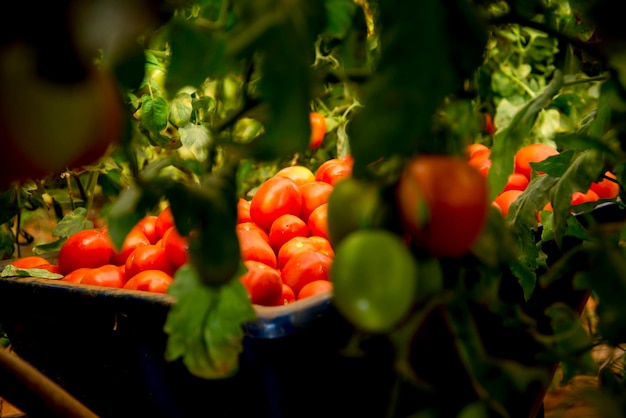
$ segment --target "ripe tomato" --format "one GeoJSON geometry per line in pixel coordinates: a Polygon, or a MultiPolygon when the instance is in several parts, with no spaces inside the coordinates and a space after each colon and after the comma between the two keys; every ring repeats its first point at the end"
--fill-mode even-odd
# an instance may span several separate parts
{"type": "Polygon", "coordinates": [[[268,232],[275,219],[282,215],[286,214],[299,215],[301,207],[302,198],[297,185],[292,179],[281,176],[274,176],[261,184],[251,201],[250,210],[251,219],[268,232]]]}
{"type": "Polygon", "coordinates": [[[271,306],[283,306],[291,303],[295,301],[296,301],[296,297],[292,289],[287,285],[283,283],[282,284],[282,292],[280,296],[271,306]]]}
{"type": "Polygon", "coordinates": [[[171,276],[174,274],[175,268],[169,260],[167,254],[166,249],[156,245],[150,244],[135,248],[128,257],[125,264],[125,271],[128,278],[130,278],[142,271],[149,270],[160,270],[165,272],[171,276]]]}
{"type": "Polygon", "coordinates": [[[318,280],[305,284],[300,291],[297,296],[297,300],[301,300],[318,294],[322,294],[331,291],[333,286],[331,281],[326,280],[318,280]]]}
{"type": "Polygon", "coordinates": [[[318,250],[315,244],[310,238],[303,237],[294,237],[281,246],[277,254],[277,266],[279,270],[282,270],[287,262],[295,255],[304,252],[310,252],[318,250]]]}
{"type": "Polygon", "coordinates": [[[535,143],[521,147],[515,154],[514,159],[514,172],[522,174],[530,180],[532,171],[530,163],[540,162],[551,156],[559,154],[559,152],[553,147],[547,144],[541,143],[535,143]]]}
{"type": "Polygon", "coordinates": [[[315,174],[308,168],[304,166],[298,165],[294,165],[283,168],[274,175],[286,177],[291,179],[299,186],[310,182],[315,181],[315,174]]]}
{"type": "Polygon", "coordinates": [[[307,225],[310,231],[311,235],[316,236],[320,236],[328,240],[329,240],[328,219],[328,203],[324,203],[316,208],[311,214],[308,219],[307,225]]]}
{"type": "Polygon", "coordinates": [[[155,229],[158,237],[162,238],[166,231],[171,227],[175,225],[174,218],[170,207],[168,206],[161,211],[157,216],[157,220],[155,222],[155,229]]]}
{"type": "Polygon", "coordinates": [[[482,154],[478,154],[478,155],[470,159],[468,162],[469,165],[477,169],[482,176],[482,177],[486,179],[492,164],[492,160],[490,159],[488,155],[482,154]]]}
{"type": "Polygon", "coordinates": [[[166,293],[169,286],[172,283],[173,279],[169,274],[161,270],[145,270],[138,273],[132,277],[124,284],[123,289],[145,291],[156,293],[166,293]]]}
{"type": "Polygon", "coordinates": [[[512,173],[507,177],[507,182],[503,189],[503,191],[513,190],[517,190],[524,191],[527,187],[529,183],[529,179],[521,173],[512,173]]]}
{"type": "Polygon", "coordinates": [[[38,256],[26,256],[15,260],[10,263],[12,265],[18,268],[27,269],[37,267],[41,265],[49,264],[49,261],[42,257],[38,256]]]}
{"type": "Polygon", "coordinates": [[[479,156],[484,156],[488,158],[491,153],[491,149],[484,144],[478,143],[472,143],[465,148],[465,154],[468,160],[474,159],[479,156]]]}
{"type": "Polygon", "coordinates": [[[333,186],[328,183],[320,181],[314,181],[300,186],[300,192],[302,196],[302,203],[299,217],[307,223],[310,213],[323,203],[327,203],[330,195],[334,188],[333,186]]]}
{"type": "Polygon", "coordinates": [[[76,283],[80,283],[87,272],[88,272],[93,269],[88,267],[82,267],[84,268],[79,268],[65,275],[61,280],[63,281],[76,283]]]}
{"type": "Polygon", "coordinates": [[[592,190],[597,194],[599,198],[605,199],[612,199],[618,196],[620,188],[619,184],[617,181],[616,175],[609,171],[604,172],[604,178],[600,181],[591,183],[590,188],[592,190]]]}
{"type": "Polygon", "coordinates": [[[188,262],[188,253],[189,247],[188,238],[179,234],[175,226],[171,226],[166,232],[162,240],[162,246],[165,250],[166,255],[170,263],[174,268],[176,270],[188,262]]]}
{"type": "Polygon", "coordinates": [[[310,252],[304,252],[294,255],[285,265],[281,271],[283,282],[292,288],[292,289],[297,296],[303,286],[315,280],[329,280],[329,273],[333,260],[332,258],[320,252],[314,251],[310,252]]]}
{"type": "Polygon", "coordinates": [[[268,232],[267,232],[262,228],[254,222],[250,221],[251,222],[246,222],[239,224],[236,225],[236,230],[238,231],[242,230],[243,231],[252,231],[258,233],[263,239],[269,243],[270,242],[268,232]]]}
{"type": "Polygon", "coordinates": [[[310,115],[311,132],[310,139],[308,147],[310,149],[315,149],[319,147],[323,141],[326,134],[327,125],[325,117],[321,113],[317,112],[310,112],[309,117],[310,115]]]}
{"type": "Polygon", "coordinates": [[[289,214],[285,214],[280,216],[273,222],[269,232],[269,244],[277,254],[284,243],[297,236],[304,237],[308,237],[310,234],[308,226],[302,219],[297,216],[289,214]]]}
{"type": "Polygon", "coordinates": [[[315,235],[309,236],[309,241],[313,243],[317,251],[321,252],[331,257],[334,257],[334,250],[331,243],[329,239],[321,236],[315,235]]]}
{"type": "Polygon", "coordinates": [[[482,123],[484,132],[489,135],[494,135],[496,131],[496,129],[495,125],[493,121],[493,118],[490,113],[483,113],[483,119],[482,123]]]}
{"type": "Polygon", "coordinates": [[[76,233],[70,236],[63,244],[59,251],[57,263],[59,267],[60,274],[66,275],[74,270],[83,267],[88,267],[95,268],[109,263],[113,252],[112,246],[107,236],[95,229],[87,229],[76,233]]]}
{"type": "Polygon", "coordinates": [[[239,279],[246,289],[253,304],[265,306],[273,306],[283,293],[282,280],[279,271],[272,267],[260,262],[252,260],[247,260],[244,263],[248,270],[239,279]]]}
{"type": "Polygon", "coordinates": [[[482,231],[486,220],[489,206],[487,185],[485,179],[463,159],[451,156],[434,155],[413,157],[408,162],[397,183],[396,199],[401,220],[417,246],[424,248],[436,257],[458,257],[466,253],[482,231]]]}
{"type": "Polygon", "coordinates": [[[571,205],[573,206],[578,205],[583,203],[592,202],[599,200],[599,198],[596,192],[590,189],[586,192],[582,192],[578,191],[573,193],[571,199],[571,205]]]}
{"type": "Polygon", "coordinates": [[[273,268],[277,268],[277,260],[276,255],[270,244],[261,237],[257,232],[251,231],[238,230],[237,233],[239,242],[242,261],[254,260],[255,261],[261,262],[273,268]]]}
{"type": "Polygon", "coordinates": [[[35,268],[46,270],[52,273],[60,274],[60,271],[57,265],[51,263],[47,263],[45,264],[41,264],[34,267],[35,268]]]}
{"type": "Polygon", "coordinates": [[[99,267],[93,268],[85,273],[85,274],[80,282],[82,284],[94,285],[99,286],[115,288],[122,288],[125,283],[125,276],[122,269],[119,266],[111,264],[106,264],[99,267]]]}
{"type": "Polygon", "coordinates": [[[342,159],[335,158],[326,161],[317,168],[315,175],[316,180],[328,183],[334,186],[339,181],[352,175],[352,164],[342,159]]]}
{"type": "Polygon", "coordinates": [[[511,204],[524,192],[520,190],[508,190],[501,193],[494,199],[495,204],[499,207],[503,217],[506,217],[509,211],[511,204]]]}
{"type": "Polygon", "coordinates": [[[115,79],[110,72],[91,69],[83,80],[73,83],[56,83],[39,76],[35,51],[25,43],[5,44],[0,52],[0,146],[0,165],[3,169],[0,175],[0,190],[13,181],[41,177],[68,168],[72,169],[94,162],[104,154],[111,143],[118,141],[123,129],[123,105],[115,79]]]}
{"type": "Polygon", "coordinates": [[[250,211],[250,201],[240,197],[238,201],[237,208],[237,224],[248,222],[251,222],[250,211]]]}
{"type": "Polygon", "coordinates": [[[135,227],[144,233],[144,234],[148,239],[151,244],[155,244],[161,238],[158,234],[156,230],[156,222],[159,216],[153,215],[147,215],[142,218],[136,225],[135,227]]]}
{"type": "Polygon", "coordinates": [[[125,238],[120,250],[113,249],[111,256],[111,263],[119,266],[125,264],[128,257],[133,250],[139,247],[143,246],[150,245],[150,241],[142,231],[134,226],[125,238]]]}

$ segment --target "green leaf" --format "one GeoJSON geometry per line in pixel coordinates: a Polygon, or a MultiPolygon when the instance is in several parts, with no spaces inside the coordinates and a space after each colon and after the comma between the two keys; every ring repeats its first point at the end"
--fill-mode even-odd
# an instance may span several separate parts
{"type": "Polygon", "coordinates": [[[45,269],[37,268],[28,268],[28,269],[16,267],[8,263],[4,268],[0,274],[0,277],[31,277],[51,279],[60,279],[64,277],[63,275],[51,272],[45,269]]]}
{"type": "Polygon", "coordinates": [[[0,195],[0,224],[6,223],[12,219],[18,214],[20,210],[19,205],[18,194],[19,190],[16,185],[11,185],[8,189],[3,191],[0,195]]]}
{"type": "Polygon", "coordinates": [[[32,248],[33,254],[38,255],[46,254],[54,252],[60,251],[63,244],[67,239],[67,237],[60,238],[61,239],[47,243],[37,245],[32,248]]]}
{"type": "Polygon", "coordinates": [[[161,97],[152,98],[151,96],[145,95],[142,98],[142,118],[141,120],[144,128],[152,135],[159,137],[160,132],[166,129],[168,120],[168,104],[166,100],[161,97]]]}
{"type": "Polygon", "coordinates": [[[78,207],[73,211],[65,215],[61,221],[55,226],[51,234],[56,237],[68,237],[80,231],[87,229],[91,229],[94,227],[93,222],[87,219],[87,210],[82,207],[78,207]]]}
{"type": "Polygon", "coordinates": [[[211,133],[208,128],[204,125],[187,124],[179,129],[182,146],[178,151],[183,158],[192,158],[204,162],[209,154],[209,148],[213,141],[211,139],[211,133]]]}
{"type": "Polygon", "coordinates": [[[514,156],[517,151],[521,147],[531,131],[537,118],[538,113],[549,105],[554,97],[560,89],[563,83],[563,74],[558,70],[556,70],[551,81],[542,93],[526,103],[515,115],[512,121],[506,128],[498,130],[494,137],[491,155],[492,164],[487,177],[488,182],[492,199],[504,188],[509,174],[513,173],[514,156]]]}
{"type": "Polygon", "coordinates": [[[170,106],[169,120],[175,125],[179,127],[186,125],[190,122],[193,109],[192,98],[189,93],[180,93],[171,101],[170,106]]]}
{"type": "Polygon", "coordinates": [[[174,281],[167,291],[177,299],[168,316],[163,330],[169,335],[165,355],[168,362],[181,358],[191,373],[199,377],[210,379],[217,379],[231,376],[238,370],[238,357],[243,349],[242,343],[244,335],[243,324],[255,320],[256,316],[247,293],[239,281],[234,280],[223,286],[207,286],[203,285],[197,272],[191,265],[185,265],[178,270],[174,281]]]}
{"type": "Polygon", "coordinates": [[[324,3],[326,10],[326,25],[325,32],[333,35],[338,38],[343,38],[352,26],[352,17],[354,14],[357,7],[358,7],[355,1],[349,0],[325,0],[324,3]]]}
{"type": "Polygon", "coordinates": [[[15,248],[15,236],[11,228],[6,224],[0,224],[0,260],[5,260],[11,258],[14,252],[15,248]]]}
{"type": "Polygon", "coordinates": [[[115,249],[121,249],[126,236],[142,217],[158,203],[159,196],[146,190],[138,186],[132,186],[122,191],[111,209],[107,217],[108,229],[108,234],[115,249]]]}

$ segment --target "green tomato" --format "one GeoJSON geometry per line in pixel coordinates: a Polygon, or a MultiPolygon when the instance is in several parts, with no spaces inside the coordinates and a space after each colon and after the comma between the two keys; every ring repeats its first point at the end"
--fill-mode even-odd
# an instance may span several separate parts
{"type": "Polygon", "coordinates": [[[411,252],[398,236],[386,230],[373,229],[355,231],[344,238],[336,248],[334,260],[331,269],[334,302],[339,312],[349,320],[356,328],[373,333],[383,333],[391,331],[396,324],[408,314],[414,303],[418,280],[418,265],[411,252]]]}

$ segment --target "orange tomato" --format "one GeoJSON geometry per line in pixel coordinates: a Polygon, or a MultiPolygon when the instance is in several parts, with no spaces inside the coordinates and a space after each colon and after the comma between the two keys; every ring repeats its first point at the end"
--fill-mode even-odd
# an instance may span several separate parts
{"type": "Polygon", "coordinates": [[[506,217],[509,211],[510,205],[524,192],[520,190],[509,190],[499,194],[494,201],[500,209],[502,213],[503,217],[506,217]]]}
{"type": "Polygon", "coordinates": [[[269,243],[270,242],[268,232],[267,232],[253,221],[249,221],[251,222],[244,222],[236,225],[236,230],[239,231],[250,231],[258,233],[263,239],[269,243]]]}
{"type": "Polygon", "coordinates": [[[261,262],[273,268],[277,268],[277,258],[275,253],[270,244],[261,237],[258,233],[253,231],[237,230],[242,261],[247,261],[251,260],[261,262]]]}
{"type": "Polygon", "coordinates": [[[176,270],[188,262],[188,253],[189,247],[188,238],[179,233],[175,226],[171,226],[165,233],[161,245],[165,250],[166,255],[169,262],[174,268],[176,270]]]}
{"type": "Polygon", "coordinates": [[[329,240],[328,220],[328,203],[324,203],[317,207],[309,216],[307,224],[310,231],[311,235],[316,236],[320,236],[328,240],[329,240]]]}
{"type": "Polygon", "coordinates": [[[237,208],[237,224],[247,222],[251,222],[250,211],[250,201],[240,197],[238,201],[237,208]]]}
{"type": "Polygon", "coordinates": [[[512,173],[507,177],[507,182],[502,191],[515,190],[519,190],[524,191],[527,187],[529,183],[529,179],[521,173],[512,173]]]}
{"type": "Polygon", "coordinates": [[[279,270],[282,270],[284,266],[291,258],[297,254],[304,252],[310,252],[318,250],[315,244],[310,238],[312,237],[294,237],[281,246],[277,254],[277,266],[279,270]]]}
{"type": "Polygon", "coordinates": [[[352,163],[343,159],[335,158],[326,161],[319,166],[315,172],[315,177],[317,181],[322,181],[334,186],[339,181],[346,177],[350,177],[352,173],[352,163]]]}
{"type": "Polygon", "coordinates": [[[309,116],[310,120],[311,128],[311,133],[309,142],[308,147],[310,149],[315,149],[319,147],[323,141],[326,134],[327,125],[325,117],[321,113],[317,112],[310,112],[309,116]]]}
{"type": "Polygon", "coordinates": [[[334,250],[331,243],[328,238],[325,238],[321,236],[315,235],[309,236],[309,241],[313,243],[317,251],[321,252],[331,257],[334,257],[334,250]]]}
{"type": "Polygon", "coordinates": [[[86,267],[82,267],[84,268],[79,268],[65,275],[61,280],[63,281],[76,283],[80,283],[87,272],[88,272],[93,268],[86,267]]]}
{"type": "Polygon", "coordinates": [[[146,291],[156,293],[166,293],[168,288],[174,279],[167,273],[161,270],[145,270],[138,273],[132,277],[124,284],[123,288],[129,290],[146,291]]]}
{"type": "Polygon", "coordinates": [[[276,173],[275,176],[281,176],[286,177],[291,179],[299,186],[310,182],[315,181],[315,174],[308,168],[304,166],[298,165],[294,165],[283,168],[276,173]]]}
{"type": "Polygon", "coordinates": [[[157,216],[157,220],[155,222],[155,230],[157,234],[158,238],[162,238],[166,231],[171,227],[175,225],[174,218],[170,207],[168,206],[161,211],[157,216]]]}
{"type": "Polygon", "coordinates": [[[468,160],[470,160],[479,156],[484,156],[488,158],[490,156],[491,150],[488,146],[480,143],[472,143],[465,148],[465,154],[468,160]]]}
{"type": "Polygon", "coordinates": [[[322,204],[327,203],[330,195],[334,188],[331,184],[321,181],[313,181],[299,187],[302,197],[302,203],[299,215],[301,219],[307,222],[312,211],[322,204]]]}
{"type": "Polygon", "coordinates": [[[27,269],[37,267],[41,265],[49,264],[49,261],[42,257],[38,256],[26,256],[17,259],[11,262],[10,264],[18,268],[27,269]]]}
{"type": "Polygon", "coordinates": [[[155,244],[161,238],[158,234],[156,230],[156,222],[159,216],[153,215],[146,215],[136,224],[136,228],[143,232],[148,239],[151,244],[155,244]]]}
{"type": "Polygon", "coordinates": [[[616,175],[609,171],[604,172],[604,178],[600,181],[591,183],[590,188],[592,190],[597,194],[599,198],[613,199],[618,196],[620,190],[620,186],[617,180],[616,175]]]}
{"type": "Polygon", "coordinates": [[[547,144],[541,143],[535,143],[521,147],[514,155],[514,172],[522,174],[530,180],[532,170],[530,164],[531,163],[541,162],[551,156],[559,154],[559,152],[553,147],[547,144]]]}
{"type": "Polygon", "coordinates": [[[297,296],[303,286],[315,280],[329,280],[329,274],[332,263],[332,258],[320,252],[315,251],[311,252],[310,251],[297,254],[287,261],[281,272],[283,282],[292,288],[297,296]]]}
{"type": "Polygon", "coordinates": [[[578,205],[583,203],[592,202],[599,200],[597,193],[590,189],[586,192],[582,192],[578,191],[573,193],[571,199],[571,205],[573,206],[578,205]]]}
{"type": "Polygon", "coordinates": [[[125,283],[125,275],[118,265],[107,264],[99,267],[93,268],[85,273],[80,283],[83,284],[93,285],[105,287],[122,288],[125,283]]]}

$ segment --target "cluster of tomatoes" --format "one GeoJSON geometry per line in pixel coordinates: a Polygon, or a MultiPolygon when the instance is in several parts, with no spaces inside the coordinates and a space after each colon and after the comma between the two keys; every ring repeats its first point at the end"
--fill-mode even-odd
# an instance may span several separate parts
{"type": "MultiPolygon", "coordinates": [[[[493,202],[494,206],[499,209],[504,217],[508,214],[509,208],[514,201],[520,196],[527,187],[530,181],[532,172],[531,163],[537,163],[543,161],[549,157],[559,154],[558,150],[550,145],[542,143],[534,143],[520,148],[514,155],[514,171],[508,176],[507,181],[503,189],[496,197],[493,202]]],[[[610,199],[615,198],[619,192],[619,187],[614,173],[606,170],[603,180],[591,183],[587,191],[577,191],[572,194],[571,201],[572,206],[588,202],[593,202],[603,198],[610,199]]],[[[470,165],[478,169],[482,176],[486,178],[491,167],[490,148],[483,144],[476,143],[470,145],[467,149],[467,155],[470,165]]],[[[543,210],[552,210],[551,203],[547,203],[543,210]]],[[[538,175],[544,174],[537,171],[538,175]]]]}
{"type": "Polygon", "coordinates": [[[266,306],[279,306],[317,294],[327,292],[332,289],[329,273],[334,256],[334,250],[330,241],[327,222],[328,210],[328,199],[337,181],[351,176],[352,163],[349,157],[343,159],[335,158],[322,163],[315,172],[304,166],[296,165],[284,168],[262,183],[250,201],[240,197],[238,205],[238,217],[236,229],[239,239],[242,259],[248,270],[240,279],[246,288],[253,303],[266,306]]]}

